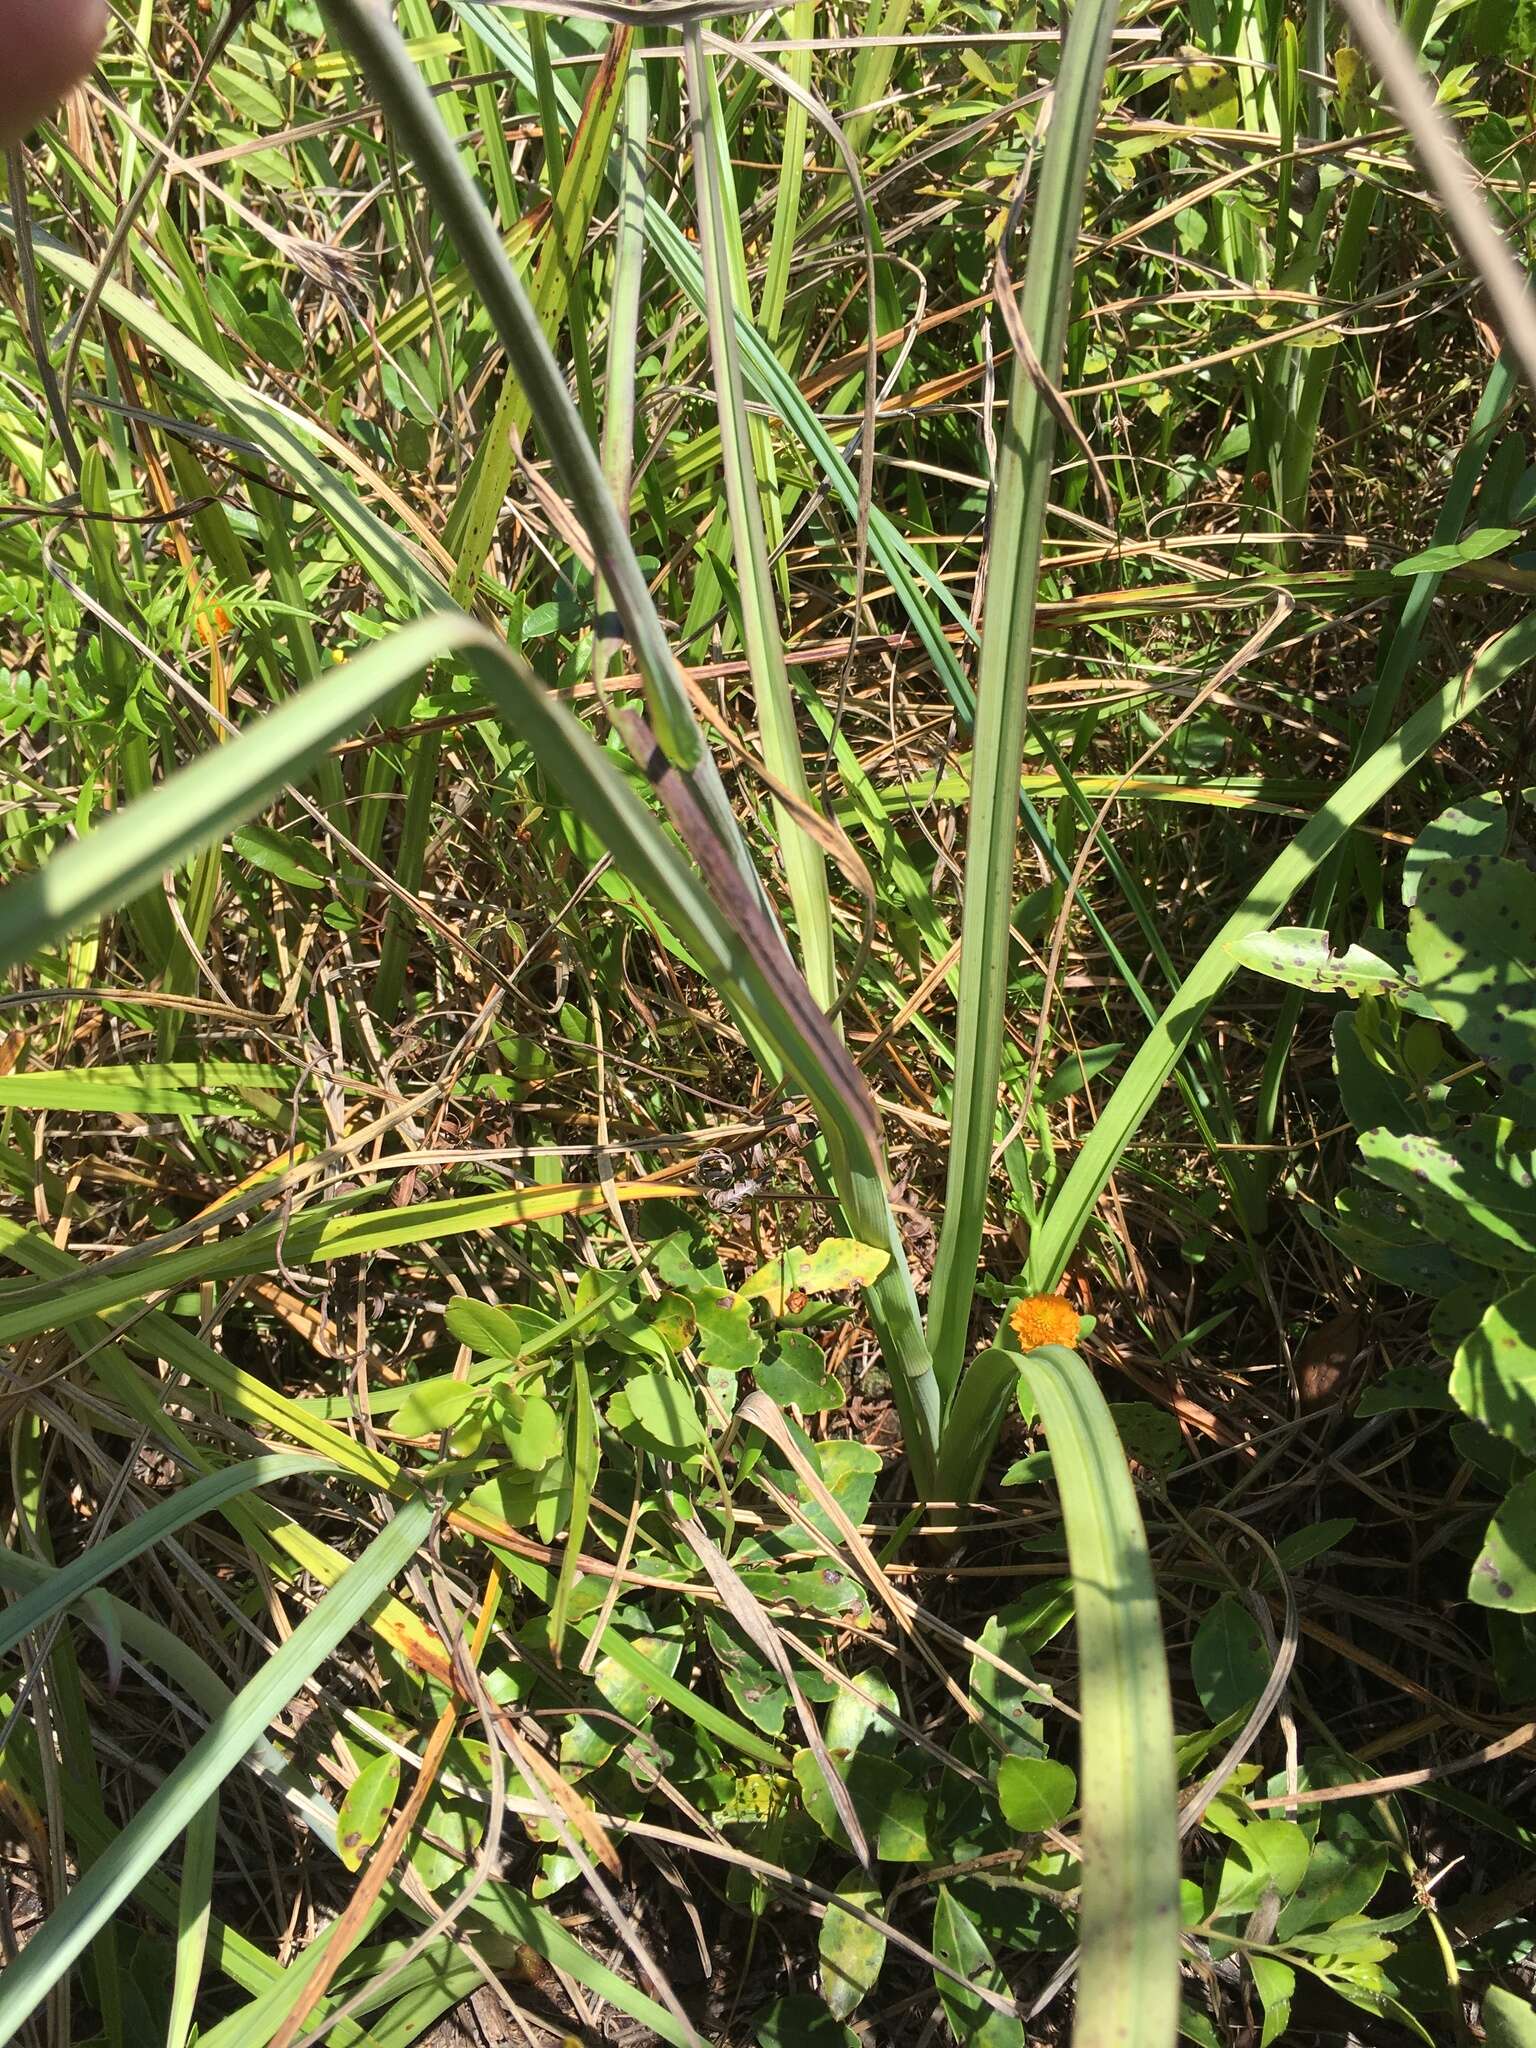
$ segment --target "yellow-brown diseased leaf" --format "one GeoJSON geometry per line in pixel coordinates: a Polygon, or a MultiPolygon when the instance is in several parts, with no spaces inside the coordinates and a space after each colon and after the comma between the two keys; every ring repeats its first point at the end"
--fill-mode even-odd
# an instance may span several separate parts
{"type": "MultiPolygon", "coordinates": [[[[884,1932],[850,1913],[829,1905],[822,1920],[819,1941],[821,1994],[836,2019],[848,2019],[877,1980],[887,1947],[884,1932]]],[[[877,1916],[883,1907],[880,1893],[851,1877],[838,1888],[837,1895],[877,1916]]]]}
{"type": "Polygon", "coordinates": [[[812,1250],[791,1246],[753,1274],[737,1292],[737,1300],[763,1299],[774,1316],[784,1314],[789,1296],[797,1292],[806,1294],[829,1293],[871,1284],[890,1263],[889,1252],[854,1239],[837,1237],[825,1239],[812,1250]]]}
{"type": "Polygon", "coordinates": [[[1186,59],[1185,69],[1176,75],[1170,87],[1170,117],[1181,125],[1210,128],[1236,128],[1239,118],[1239,101],[1235,74],[1224,64],[1209,62],[1200,51],[1187,49],[1182,53],[1186,59]]]}
{"type": "Polygon", "coordinates": [[[1345,42],[1333,51],[1332,63],[1337,87],[1335,106],[1341,128],[1346,133],[1354,133],[1360,128],[1368,102],[1368,88],[1364,59],[1359,51],[1345,42]]]}

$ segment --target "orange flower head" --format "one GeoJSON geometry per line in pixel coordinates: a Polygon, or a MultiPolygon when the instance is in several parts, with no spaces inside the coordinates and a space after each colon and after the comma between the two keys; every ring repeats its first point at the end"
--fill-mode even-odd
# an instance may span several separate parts
{"type": "Polygon", "coordinates": [[[1068,1301],[1055,1293],[1025,1297],[1016,1303],[1009,1318],[1011,1326],[1025,1353],[1053,1343],[1069,1347],[1076,1345],[1082,1319],[1068,1301]]]}

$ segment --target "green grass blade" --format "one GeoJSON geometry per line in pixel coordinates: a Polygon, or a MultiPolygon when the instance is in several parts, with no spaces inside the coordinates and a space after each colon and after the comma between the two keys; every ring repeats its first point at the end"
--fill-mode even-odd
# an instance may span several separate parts
{"type": "Polygon", "coordinates": [[[1172,2048],[1177,2029],[1179,1932],[1177,1793],[1170,1691],[1156,1594],[1140,1511],[1113,1419],[1089,1369],[1075,1353],[1053,1345],[1025,1356],[1022,1371],[1044,1425],[1062,1503],[1073,1588],[1080,1664],[1082,1881],[1074,2042],[1078,2048],[1172,2048]]]}
{"type": "Polygon", "coordinates": [[[1218,931],[1118,1083],[1032,1239],[1029,1261],[1030,1285],[1041,1290],[1055,1285],[1076,1247],[1099,1196],[1172,1069],[1186,1049],[1204,1011],[1238,967],[1230,949],[1234,941],[1267,928],[1349,832],[1443,736],[1536,657],[1536,616],[1528,616],[1486,645],[1465,673],[1444,685],[1341,785],[1267,869],[1218,931]]]}
{"type": "Polygon", "coordinates": [[[244,1492],[304,1474],[336,1469],[331,1459],[283,1454],[257,1456],[203,1478],[141,1513],[65,1565],[51,1569],[45,1582],[0,1613],[0,1655],[6,1654],[29,1633],[159,1541],[244,1492]]]}
{"type": "Polygon", "coordinates": [[[887,91],[912,10],[913,0],[869,0],[863,22],[864,40],[859,47],[850,84],[847,132],[850,146],[862,157],[870,136],[882,115],[877,104],[887,91]]]}
{"type": "MultiPolygon", "coordinates": [[[[730,175],[719,105],[698,24],[685,28],[684,56],[692,118],[698,217],[708,326],[730,528],[735,556],[743,641],[751,672],[764,756],[771,774],[809,808],[814,808],[798,736],[748,422],[736,333],[746,309],[735,304],[730,252],[727,246],[725,182],[730,175]]],[[[808,985],[824,1010],[834,1005],[838,992],[831,909],[824,853],[784,805],[775,802],[774,812],[808,985]]]]}
{"type": "Polygon", "coordinates": [[[698,764],[704,750],[677,667],[641,570],[603,478],[601,468],[525,290],[506,261],[499,236],[386,13],[362,0],[327,0],[323,10],[341,42],[350,49],[427,186],[526,393],[529,410],[593,546],[647,683],[652,720],[670,760],[683,768],[698,764]]]}
{"type": "MultiPolygon", "coordinates": [[[[573,292],[581,252],[601,186],[618,109],[629,37],[616,32],[609,54],[598,68],[579,126],[569,165],[557,148],[547,158],[551,215],[537,254],[531,300],[533,313],[547,344],[553,344],[568,314],[573,334],[578,324],[573,292]]],[[[498,401],[446,524],[446,545],[456,559],[449,589],[454,604],[470,608],[504,507],[531,415],[530,395],[514,364],[506,373],[498,401]]],[[[423,736],[411,765],[395,863],[396,877],[408,892],[419,890],[431,829],[443,735],[435,730],[423,736]]],[[[381,1015],[392,1018],[399,1008],[415,923],[398,897],[387,908],[375,990],[375,1006],[381,1015]]],[[[550,74],[546,55],[540,81],[550,74]]]]}
{"type": "MultiPolygon", "coordinates": [[[[1380,663],[1367,715],[1354,755],[1356,762],[1366,760],[1388,736],[1403,686],[1418,657],[1424,633],[1443,580],[1440,573],[1424,572],[1413,577],[1380,663]]],[[[1507,358],[1501,355],[1493,366],[1441,502],[1431,534],[1432,546],[1455,542],[1463,531],[1478,482],[1515,395],[1516,383],[1507,358]]],[[[1275,1132],[1282,1082],[1302,1004],[1300,992],[1287,992],[1278,1014],[1255,1105],[1253,1139],[1257,1145],[1268,1145],[1275,1132]]],[[[1344,853],[1340,848],[1319,868],[1304,922],[1321,929],[1328,925],[1344,853]]]]}
{"type": "Polygon", "coordinates": [[[186,1832],[178,1900],[174,1972],[170,2015],[167,2023],[166,2048],[185,2048],[193,2033],[197,2000],[207,1955],[214,1863],[218,1826],[219,1802],[217,1793],[196,1814],[186,1832]]]}
{"type": "MultiPolygon", "coordinates": [[[[620,32],[597,70],[576,131],[569,163],[557,155],[548,164],[551,218],[537,254],[529,306],[547,345],[552,347],[563,321],[573,313],[571,290],[606,172],[626,74],[629,36],[620,32]]],[[[535,396],[514,356],[495,409],[447,525],[447,545],[458,561],[452,587],[456,603],[467,604],[477,585],[496,525],[500,522],[523,436],[535,414],[535,396]]]]}
{"type": "Polygon", "coordinates": [[[106,1851],[89,1869],[0,1980],[0,2039],[10,2039],[143,1876],[150,1874],[214,1792],[322,1662],[339,1645],[420,1548],[431,1528],[434,1510],[430,1501],[419,1499],[406,1504],[242,1691],[106,1851]]]}
{"type": "MultiPolygon", "coordinates": [[[[977,695],[972,802],[967,841],[950,1146],[944,1217],[929,1303],[928,1334],[942,1397],[948,1402],[961,1371],[979,1258],[996,1125],[1011,936],[1010,917],[1035,608],[1056,429],[1055,410],[1025,362],[1015,362],[1009,412],[999,446],[977,695]]],[[[1069,320],[1074,262],[1087,173],[1116,10],[1114,0],[1079,0],[1067,33],[1031,227],[1019,319],[1044,376],[1053,385],[1060,379],[1069,320]]]]}
{"type": "MultiPolygon", "coordinates": [[[[619,201],[615,221],[601,451],[603,473],[621,519],[628,523],[634,462],[636,425],[636,371],[641,329],[641,300],[645,250],[645,215],[650,97],[647,67],[643,57],[632,51],[624,84],[621,120],[619,201]]],[[[618,636],[609,627],[607,589],[599,576],[595,591],[601,673],[609,673],[618,654],[618,636]]]]}
{"type": "Polygon", "coordinates": [[[678,666],[599,461],[523,286],[505,258],[501,239],[388,14],[362,0],[325,0],[324,12],[359,64],[420,173],[479,294],[527,400],[529,412],[581,522],[644,679],[649,716],[663,752],[674,766],[692,774],[695,793],[745,887],[767,915],[768,903],[713,760],[696,722],[678,666]]]}
{"type": "MultiPolygon", "coordinates": [[[[803,187],[808,126],[808,113],[801,99],[790,93],[785,101],[779,171],[774,194],[774,214],[757,313],[759,328],[771,347],[777,342],[787,296],[803,187]]],[[[815,32],[815,0],[797,0],[784,17],[784,30],[789,39],[808,40],[815,32]]],[[[809,91],[812,75],[812,52],[805,48],[786,53],[783,64],[785,76],[803,93],[809,91]]]]}
{"type": "MultiPolygon", "coordinates": [[[[101,290],[102,306],[203,387],[233,430],[256,444],[332,524],[359,565],[379,588],[392,610],[402,615],[441,605],[447,588],[337,474],[347,458],[344,446],[311,420],[300,421],[281,404],[236,378],[154,306],[113,281],[101,290]],[[333,468],[313,452],[312,441],[328,451],[338,467],[333,468]]],[[[34,229],[32,250],[39,262],[79,289],[89,288],[95,277],[94,264],[34,229]]],[[[0,234],[14,234],[12,217],[0,207],[0,234]]]]}

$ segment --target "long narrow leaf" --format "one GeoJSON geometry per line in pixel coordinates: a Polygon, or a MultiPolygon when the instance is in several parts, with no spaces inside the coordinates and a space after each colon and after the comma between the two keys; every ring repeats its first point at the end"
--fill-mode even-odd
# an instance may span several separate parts
{"type": "Polygon", "coordinates": [[[1115,0],[1077,0],[1063,53],[1031,230],[1019,322],[1036,362],[1015,364],[1010,408],[999,448],[977,698],[973,794],[967,842],[950,1145],[944,1215],[929,1304],[928,1336],[941,1393],[947,1402],[962,1365],[981,1243],[995,1131],[1012,935],[1010,923],[1021,766],[1033,649],[1033,628],[1056,426],[1055,402],[1042,385],[1058,383],[1065,350],[1075,251],[1102,84],[1115,18],[1115,0]]]}
{"type": "MultiPolygon", "coordinates": [[[[808,807],[813,802],[796,728],[794,701],[786,665],[736,338],[740,313],[734,301],[732,266],[727,246],[725,183],[730,174],[717,95],[698,23],[685,30],[684,56],[690,101],[700,240],[705,279],[707,316],[728,512],[735,557],[743,642],[750,668],[765,760],[772,774],[808,807]]],[[[822,1007],[830,1009],[838,992],[825,854],[782,804],[775,804],[775,816],[808,984],[822,1007]]]]}
{"type": "Polygon", "coordinates": [[[1048,1346],[1025,1357],[1022,1374],[1038,1405],[1062,1502],[1073,1588],[1080,1667],[1082,1880],[1074,2048],[1172,2048],[1177,2028],[1179,1947],[1177,1797],[1171,1700],[1160,1618],[1145,1535],[1124,1454],[1109,1409],[1089,1369],[1074,1352],[1048,1346]]]}

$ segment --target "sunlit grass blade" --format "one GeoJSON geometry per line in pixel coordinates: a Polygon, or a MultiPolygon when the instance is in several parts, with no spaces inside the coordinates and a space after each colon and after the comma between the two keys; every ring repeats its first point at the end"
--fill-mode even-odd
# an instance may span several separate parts
{"type": "MultiPolygon", "coordinates": [[[[929,1303],[928,1334],[942,1399],[949,1401],[962,1367],[982,1236],[996,1126],[1009,964],[1020,776],[1033,652],[1033,626],[1057,422],[1055,408],[1040,381],[1058,382],[1064,355],[1085,182],[1115,15],[1115,0],[1080,0],[1072,14],[1056,85],[1037,198],[1030,210],[1029,246],[1018,318],[1039,370],[1016,360],[1009,411],[1000,440],[994,486],[988,576],[977,691],[972,803],[967,835],[950,1145],[943,1222],[929,1303]]],[[[1000,266],[999,289],[1012,289],[1000,266]]]]}
{"type": "MultiPolygon", "coordinates": [[[[690,102],[700,240],[715,394],[744,646],[749,660],[765,761],[773,776],[808,807],[812,801],[798,735],[754,463],[736,335],[737,319],[748,310],[735,305],[723,186],[730,173],[710,64],[697,23],[685,29],[684,56],[690,102]]],[[[775,804],[775,816],[807,982],[823,1009],[830,1009],[837,998],[837,975],[824,853],[782,804],[775,804]]]]}
{"type": "MultiPolygon", "coordinates": [[[[627,33],[616,32],[603,63],[596,69],[569,163],[557,152],[546,166],[550,177],[549,220],[538,248],[531,297],[531,308],[547,343],[552,345],[568,313],[574,334],[580,326],[572,294],[580,255],[601,186],[619,105],[629,40],[627,33]]],[[[455,561],[449,592],[455,604],[470,609],[499,522],[532,412],[530,395],[515,365],[506,372],[498,399],[445,526],[445,542],[455,561]]],[[[394,867],[405,890],[419,889],[435,800],[443,735],[435,731],[423,735],[412,761],[394,867]]],[[[393,1016],[398,1010],[414,925],[400,899],[393,898],[387,911],[374,1000],[382,1016],[393,1016]]]]}
{"type": "Polygon", "coordinates": [[[167,2022],[166,2048],[184,2048],[192,2037],[207,1953],[220,1801],[216,1792],[192,1819],[186,1831],[179,1888],[174,1972],[170,2014],[167,2022]]]}
{"type": "Polygon", "coordinates": [[[1177,2032],[1179,1932],[1177,1794],[1171,1701],[1161,1622],[1141,1514],[1113,1418],[1088,1366],[1075,1353],[1053,1345],[1031,1353],[1023,1360],[1023,1377],[1042,1418],[1061,1499],[1072,1579],[1080,1673],[1081,1896],[1074,2048],[1171,2048],[1177,2032]]]}
{"type": "MultiPolygon", "coordinates": [[[[389,17],[363,0],[326,0],[324,11],[377,94],[394,131],[415,161],[491,319],[521,386],[532,418],[582,522],[646,680],[651,721],[670,761],[686,770],[709,762],[687,695],[644,577],[603,477],[602,470],[526,292],[505,257],[498,234],[389,17]]],[[[723,844],[737,850],[741,842],[722,795],[710,812],[723,844]]]]}
{"type": "Polygon", "coordinates": [[[141,1878],[152,1871],[217,1788],[314,1671],[342,1641],[420,1548],[432,1525],[434,1508],[425,1498],[406,1504],[242,1691],[106,1851],[78,1881],[64,1901],[0,1979],[0,2038],[10,2039],[141,1878]]]}
{"type": "MultiPolygon", "coordinates": [[[[649,73],[642,56],[632,52],[624,84],[621,119],[619,200],[615,219],[601,449],[603,473],[621,519],[628,519],[635,455],[636,415],[636,367],[640,341],[640,315],[645,253],[645,212],[650,109],[649,73]]],[[[606,674],[617,657],[621,635],[610,621],[606,587],[599,575],[595,589],[599,665],[606,674]]]]}
{"type": "Polygon", "coordinates": [[[1031,1242],[1028,1265],[1030,1286],[1045,1291],[1059,1280],[1100,1195],[1177,1061],[1182,1057],[1206,1007],[1238,968],[1231,943],[1272,924],[1295,893],[1365,815],[1453,728],[1536,657],[1536,617],[1530,615],[1487,644],[1463,674],[1444,685],[1355,771],[1267,868],[1217,932],[1108,1099],[1031,1242]]]}

